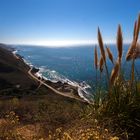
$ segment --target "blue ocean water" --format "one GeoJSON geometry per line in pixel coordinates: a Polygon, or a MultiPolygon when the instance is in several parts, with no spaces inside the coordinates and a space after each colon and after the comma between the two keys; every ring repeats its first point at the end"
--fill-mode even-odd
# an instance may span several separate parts
{"type": "MultiPolygon", "coordinates": [[[[94,46],[81,46],[65,47],[53,48],[49,47],[33,46],[27,46],[21,45],[19,46],[17,45],[13,47],[15,47],[20,55],[23,56],[26,61],[39,68],[42,74],[49,79],[58,81],[61,80],[68,79],[71,81],[78,83],[82,85],[89,85],[93,91],[97,81],[96,80],[96,72],[94,66],[94,46]]],[[[129,45],[125,44],[127,45],[124,45],[123,58],[122,64],[123,70],[127,78],[131,77],[130,76],[130,62],[126,62],[125,59],[125,55],[128,49],[129,45]]],[[[117,57],[117,49],[115,45],[109,45],[110,48],[115,58],[117,57]]],[[[137,75],[139,78],[140,68],[140,62],[138,59],[136,62],[136,69],[137,75]]],[[[112,64],[108,59],[107,64],[107,65],[110,72],[113,66],[112,64]]],[[[105,83],[106,81],[106,76],[104,72],[103,72],[102,76],[102,80],[99,82],[105,83]]],[[[99,76],[99,71],[98,73],[98,78],[99,76]]]]}

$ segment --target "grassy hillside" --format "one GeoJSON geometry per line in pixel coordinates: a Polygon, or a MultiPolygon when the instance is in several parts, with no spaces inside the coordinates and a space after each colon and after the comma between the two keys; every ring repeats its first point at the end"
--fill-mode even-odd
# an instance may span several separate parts
{"type": "Polygon", "coordinates": [[[38,84],[30,78],[27,73],[29,69],[29,65],[28,67],[20,58],[19,60],[15,58],[13,54],[12,55],[11,50],[9,50],[8,46],[1,44],[0,45],[0,86],[1,90],[6,88],[17,88],[15,87],[20,86],[20,89],[28,89],[32,88],[38,84]]]}

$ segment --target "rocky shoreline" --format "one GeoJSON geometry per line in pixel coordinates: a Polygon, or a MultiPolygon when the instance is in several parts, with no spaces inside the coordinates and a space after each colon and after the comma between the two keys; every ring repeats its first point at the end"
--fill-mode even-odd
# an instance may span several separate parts
{"type": "MultiPolygon", "coordinates": [[[[74,96],[78,96],[79,98],[78,93],[78,87],[73,87],[75,86],[70,85],[67,83],[62,83],[61,81],[55,82],[50,81],[52,80],[48,80],[44,77],[40,75],[39,77],[38,75],[38,79],[40,79],[46,83],[47,84],[51,86],[57,90],[63,92],[69,92],[74,94],[74,96]]],[[[37,76],[38,74],[37,73],[39,72],[39,68],[33,67],[31,72],[35,75],[37,76]]]]}

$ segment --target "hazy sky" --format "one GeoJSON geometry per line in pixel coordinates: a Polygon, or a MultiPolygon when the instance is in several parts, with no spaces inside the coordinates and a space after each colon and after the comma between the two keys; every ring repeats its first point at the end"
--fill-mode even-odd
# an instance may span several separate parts
{"type": "Polygon", "coordinates": [[[102,32],[104,38],[106,42],[114,40],[116,37],[116,32],[119,22],[122,26],[125,41],[129,41],[132,37],[133,27],[134,22],[137,17],[140,10],[140,0],[0,0],[0,42],[11,43],[28,43],[43,44],[47,43],[54,44],[60,44],[73,42],[78,43],[80,42],[84,43],[88,41],[97,41],[97,27],[99,26],[102,32]]]}

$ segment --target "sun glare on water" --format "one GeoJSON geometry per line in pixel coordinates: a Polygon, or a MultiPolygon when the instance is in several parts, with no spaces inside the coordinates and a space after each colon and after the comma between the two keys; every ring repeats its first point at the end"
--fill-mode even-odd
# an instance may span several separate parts
{"type": "Polygon", "coordinates": [[[92,40],[54,40],[48,41],[40,40],[38,41],[20,41],[19,43],[17,42],[11,44],[15,44],[28,45],[45,46],[44,47],[46,46],[47,47],[67,47],[71,46],[86,45],[91,45],[96,43],[92,40]]]}

